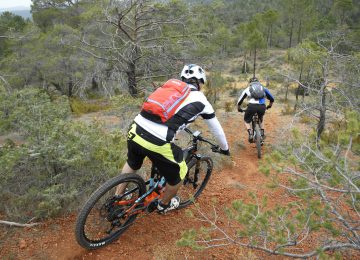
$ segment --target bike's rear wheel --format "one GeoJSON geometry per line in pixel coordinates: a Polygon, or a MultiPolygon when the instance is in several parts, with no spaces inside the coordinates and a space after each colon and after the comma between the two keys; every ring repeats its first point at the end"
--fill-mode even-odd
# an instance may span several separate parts
{"type": "Polygon", "coordinates": [[[256,124],[255,127],[255,141],[257,150],[257,154],[259,159],[261,158],[261,133],[260,128],[258,124],[256,124]]]}
{"type": "Polygon", "coordinates": [[[87,249],[95,249],[104,246],[118,238],[130,225],[136,218],[137,214],[124,214],[127,210],[133,206],[136,199],[145,193],[146,189],[144,180],[139,176],[133,173],[131,174],[122,174],[107,181],[92,194],[81,210],[76,221],[75,234],[77,242],[83,247],[87,249]],[[116,187],[120,184],[123,184],[126,188],[122,194],[115,196],[116,187]]]}
{"type": "Polygon", "coordinates": [[[180,204],[178,208],[179,209],[183,208],[193,203],[195,199],[199,196],[207,184],[210,178],[212,172],[213,166],[213,160],[209,157],[202,157],[198,159],[193,158],[188,165],[188,172],[186,176],[183,181],[183,185],[179,189],[177,194],[180,198],[180,204]]]}

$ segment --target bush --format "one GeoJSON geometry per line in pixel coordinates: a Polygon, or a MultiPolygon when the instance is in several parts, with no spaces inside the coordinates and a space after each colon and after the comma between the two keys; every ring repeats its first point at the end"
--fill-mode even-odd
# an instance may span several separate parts
{"type": "Polygon", "coordinates": [[[236,79],[233,77],[228,77],[227,76],[226,81],[230,83],[236,82],[236,79]]]}
{"type": "MultiPolygon", "coordinates": [[[[46,132],[46,128],[52,124],[57,120],[64,119],[70,115],[70,107],[66,97],[58,97],[52,100],[46,92],[40,90],[28,88],[21,91],[17,91],[11,94],[5,94],[0,96],[0,103],[2,104],[0,112],[1,113],[0,122],[0,132],[13,131],[21,131],[26,136],[37,134],[42,129],[46,132]]],[[[41,138],[43,132],[36,137],[41,138]]]]}
{"type": "Polygon", "coordinates": [[[304,124],[308,124],[312,122],[313,121],[311,117],[307,115],[302,114],[300,118],[300,121],[299,122],[304,124]]]}
{"type": "Polygon", "coordinates": [[[111,106],[108,103],[101,100],[99,100],[85,101],[78,98],[70,98],[70,105],[72,112],[76,115],[81,115],[87,113],[96,112],[107,109],[111,106]]]}
{"type": "Polygon", "coordinates": [[[144,100],[143,98],[134,98],[129,95],[119,95],[112,98],[111,99],[111,107],[112,113],[116,113],[116,115],[120,117],[120,129],[128,129],[129,126],[135,117],[139,112],[141,108],[141,106],[144,100]]]}
{"type": "Polygon", "coordinates": [[[235,107],[234,102],[230,101],[226,101],[228,102],[225,102],[225,107],[224,105],[225,111],[226,112],[232,112],[234,107],[235,107]]]}
{"type": "Polygon", "coordinates": [[[292,105],[288,103],[286,103],[281,111],[282,115],[293,115],[295,113],[294,109],[292,105]]]}
{"type": "Polygon", "coordinates": [[[240,95],[240,90],[239,90],[235,88],[231,88],[229,92],[229,96],[232,97],[236,97],[237,99],[240,95]]]}
{"type": "Polygon", "coordinates": [[[61,97],[53,101],[44,93],[38,90],[29,89],[16,92],[8,96],[8,101],[12,101],[17,104],[10,107],[9,117],[11,121],[9,125],[21,133],[25,138],[25,142],[22,146],[5,145],[0,148],[0,184],[2,188],[0,192],[0,200],[7,202],[0,204],[0,211],[11,218],[20,220],[35,217],[45,217],[54,216],[76,208],[101,183],[118,173],[126,157],[126,139],[124,134],[118,131],[109,133],[103,132],[101,123],[97,122],[87,125],[69,120],[70,116],[69,104],[66,98],[61,97]]]}

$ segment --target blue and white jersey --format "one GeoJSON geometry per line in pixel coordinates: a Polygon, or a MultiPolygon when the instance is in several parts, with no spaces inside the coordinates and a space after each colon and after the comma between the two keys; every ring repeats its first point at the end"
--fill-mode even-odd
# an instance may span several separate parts
{"type": "MultiPolygon", "coordinates": [[[[249,87],[247,87],[242,93],[239,98],[237,102],[237,105],[241,105],[245,98],[248,97],[248,103],[251,104],[265,104],[265,97],[260,99],[256,99],[252,98],[250,92],[249,87]]],[[[274,102],[275,99],[274,98],[268,89],[264,87],[265,92],[266,96],[266,97],[270,102],[274,102]]]]}

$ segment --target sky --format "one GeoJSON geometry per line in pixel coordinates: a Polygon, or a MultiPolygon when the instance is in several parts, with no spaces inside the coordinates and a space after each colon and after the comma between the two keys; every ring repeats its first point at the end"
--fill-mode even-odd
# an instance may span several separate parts
{"type": "Polygon", "coordinates": [[[30,10],[31,0],[0,0],[0,9],[15,7],[21,6],[28,7],[30,10]]]}

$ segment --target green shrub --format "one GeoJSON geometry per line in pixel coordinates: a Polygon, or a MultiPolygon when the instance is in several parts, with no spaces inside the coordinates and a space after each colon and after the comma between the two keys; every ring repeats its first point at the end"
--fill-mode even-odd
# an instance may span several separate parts
{"type": "Polygon", "coordinates": [[[293,107],[288,103],[286,103],[282,109],[281,112],[284,115],[293,115],[295,112],[293,107]]]}
{"type": "Polygon", "coordinates": [[[301,114],[300,120],[299,122],[304,124],[308,124],[312,122],[313,121],[311,117],[307,115],[303,114],[302,116],[301,114]]]}
{"type": "Polygon", "coordinates": [[[229,96],[232,97],[237,97],[237,99],[240,95],[240,91],[239,90],[235,88],[231,88],[229,92],[229,96]]]}
{"type": "MultiPolygon", "coordinates": [[[[0,119],[0,132],[11,131],[9,130],[17,131],[21,131],[24,135],[28,136],[38,132],[41,127],[45,132],[48,125],[49,126],[57,120],[67,118],[70,114],[70,107],[66,97],[59,97],[52,99],[50,97],[46,92],[36,89],[29,88],[9,94],[0,95],[0,101],[2,105],[0,109],[1,116],[0,119]]],[[[38,137],[40,138],[41,134],[38,137]]]]}
{"type": "Polygon", "coordinates": [[[228,77],[227,76],[226,81],[231,83],[236,82],[236,79],[233,77],[228,77]]]}
{"type": "Polygon", "coordinates": [[[81,115],[86,113],[97,112],[99,111],[108,109],[110,106],[108,103],[101,100],[97,100],[85,101],[78,98],[70,98],[70,105],[72,112],[76,115],[81,115]]]}
{"type": "Polygon", "coordinates": [[[45,217],[54,216],[77,208],[99,184],[118,173],[126,157],[126,139],[124,133],[117,131],[108,133],[103,131],[102,126],[98,121],[90,124],[85,124],[69,120],[70,113],[68,99],[61,97],[52,101],[46,94],[38,90],[26,89],[9,95],[8,99],[17,104],[12,106],[9,111],[10,125],[24,136],[26,142],[20,146],[12,145],[3,145],[0,149],[0,187],[0,201],[6,202],[0,204],[0,212],[8,216],[12,219],[27,219],[33,217],[45,217]]]}
{"type": "Polygon", "coordinates": [[[120,119],[120,123],[119,128],[124,130],[127,129],[137,114],[140,112],[141,106],[144,100],[143,98],[134,98],[129,95],[119,95],[111,98],[110,103],[111,101],[111,113],[115,113],[120,119]]]}
{"type": "Polygon", "coordinates": [[[225,102],[225,107],[224,105],[225,111],[226,112],[232,112],[234,107],[235,106],[233,101],[229,101],[225,102]]]}

